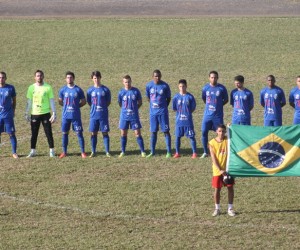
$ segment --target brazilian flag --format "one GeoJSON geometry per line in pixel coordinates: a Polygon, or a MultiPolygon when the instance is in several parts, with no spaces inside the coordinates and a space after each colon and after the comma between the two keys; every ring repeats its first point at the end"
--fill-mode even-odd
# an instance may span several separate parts
{"type": "Polygon", "coordinates": [[[233,176],[245,177],[256,176],[262,177],[273,176],[300,176],[300,125],[272,127],[254,126],[236,125],[232,125],[228,128],[227,135],[228,133],[229,154],[227,160],[227,171],[233,176]]]}

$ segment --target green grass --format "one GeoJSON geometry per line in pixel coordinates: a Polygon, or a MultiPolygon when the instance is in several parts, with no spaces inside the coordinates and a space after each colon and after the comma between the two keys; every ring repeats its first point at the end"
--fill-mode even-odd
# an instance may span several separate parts
{"type": "MultiPolygon", "coordinates": [[[[279,85],[288,93],[295,84],[295,78],[299,73],[299,58],[300,54],[299,35],[300,18],[202,18],[198,19],[127,19],[59,20],[1,20],[1,56],[0,69],[8,73],[8,82],[14,84],[18,93],[17,102],[16,124],[18,141],[18,152],[22,157],[16,161],[11,158],[9,139],[6,135],[2,135],[0,175],[0,211],[1,249],[136,249],[205,249],[220,248],[251,249],[300,249],[299,234],[299,178],[238,178],[236,182],[236,195],[235,206],[238,216],[230,218],[224,214],[218,218],[212,218],[213,203],[211,184],[211,159],[190,159],[190,145],[187,139],[182,140],[183,158],[166,160],[164,139],[160,134],[157,147],[159,155],[151,160],[140,158],[133,133],[129,133],[128,156],[118,160],[119,143],[117,95],[123,74],[130,74],[135,85],[144,93],[146,82],[151,79],[152,71],[157,68],[161,69],[164,80],[170,83],[173,96],[177,91],[177,83],[180,78],[187,78],[188,90],[196,97],[198,106],[194,116],[198,142],[199,152],[203,152],[200,142],[200,125],[203,109],[200,93],[202,86],[207,80],[209,71],[213,69],[220,71],[220,80],[229,90],[233,89],[233,76],[243,74],[246,79],[246,86],[254,92],[255,106],[253,113],[253,125],[263,125],[263,111],[258,102],[259,92],[265,85],[265,76],[275,74],[279,85]],[[75,135],[71,134],[69,150],[71,156],[65,159],[49,159],[47,143],[41,130],[37,148],[39,156],[33,159],[24,158],[30,148],[30,125],[24,121],[25,97],[27,88],[33,81],[34,71],[39,68],[44,70],[47,82],[53,85],[56,94],[64,82],[64,74],[68,69],[76,73],[76,81],[85,91],[92,83],[89,77],[92,70],[99,69],[103,76],[102,82],[111,89],[113,98],[110,110],[112,159],[104,158],[101,136],[97,147],[101,152],[96,158],[82,160],[78,154],[79,148],[75,135]]],[[[145,144],[148,152],[149,139],[148,106],[145,99],[141,111],[145,144]]],[[[88,107],[84,107],[82,111],[85,130],[86,148],[90,151],[88,128],[88,107]]],[[[60,120],[54,126],[56,151],[60,153],[60,120]]],[[[284,109],[284,124],[291,124],[293,111],[287,105],[284,109]]],[[[225,105],[225,123],[231,120],[231,106],[225,105]]],[[[223,190],[221,207],[225,213],[227,195],[223,190]]],[[[174,115],[170,115],[173,132],[174,115]]]]}

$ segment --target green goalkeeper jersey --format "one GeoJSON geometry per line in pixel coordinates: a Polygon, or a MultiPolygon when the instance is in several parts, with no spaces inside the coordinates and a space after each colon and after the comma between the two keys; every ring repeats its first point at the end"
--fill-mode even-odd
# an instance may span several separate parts
{"type": "Polygon", "coordinates": [[[43,85],[39,86],[34,83],[35,84],[30,85],[27,92],[27,98],[31,100],[32,101],[31,112],[32,115],[39,115],[48,113],[51,111],[50,106],[50,99],[54,98],[52,87],[48,84],[47,83],[43,83],[43,85]]]}

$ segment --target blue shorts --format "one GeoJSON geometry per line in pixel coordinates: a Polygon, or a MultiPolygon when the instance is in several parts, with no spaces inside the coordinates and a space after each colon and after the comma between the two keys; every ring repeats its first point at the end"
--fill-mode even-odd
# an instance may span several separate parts
{"type": "Polygon", "coordinates": [[[282,120],[264,120],[264,126],[282,126],[282,120]]]}
{"type": "Polygon", "coordinates": [[[208,132],[210,130],[216,131],[216,130],[218,126],[219,125],[224,123],[223,120],[223,118],[219,117],[215,117],[212,119],[206,119],[204,118],[202,122],[202,127],[201,129],[203,134],[203,131],[208,132]]]}
{"type": "Polygon", "coordinates": [[[0,118],[0,133],[6,132],[8,134],[13,134],[15,131],[15,127],[13,118],[0,118]]]}
{"type": "Polygon", "coordinates": [[[110,131],[108,119],[102,119],[104,120],[96,119],[90,119],[89,128],[89,132],[97,132],[99,131],[104,132],[108,132],[110,131]]]}
{"type": "Polygon", "coordinates": [[[169,127],[169,117],[168,113],[164,113],[166,114],[158,115],[150,115],[150,132],[155,132],[159,131],[159,126],[160,124],[161,131],[164,132],[169,132],[170,128],[169,127]]]}
{"type": "Polygon", "coordinates": [[[142,128],[140,121],[141,120],[133,120],[129,121],[121,119],[119,122],[119,129],[124,130],[128,130],[130,127],[132,130],[136,130],[142,128]]]}
{"type": "Polygon", "coordinates": [[[63,119],[62,122],[61,128],[63,133],[69,132],[71,125],[72,123],[72,127],[73,131],[78,132],[83,132],[82,122],[81,119],[63,119]]]}
{"type": "Polygon", "coordinates": [[[192,127],[186,126],[182,126],[184,127],[176,127],[175,130],[175,136],[177,137],[181,137],[185,136],[189,138],[194,137],[195,135],[194,128],[192,127]]]}
{"type": "Polygon", "coordinates": [[[232,120],[232,124],[237,125],[251,125],[251,124],[250,120],[246,121],[247,120],[243,121],[232,120]]]}

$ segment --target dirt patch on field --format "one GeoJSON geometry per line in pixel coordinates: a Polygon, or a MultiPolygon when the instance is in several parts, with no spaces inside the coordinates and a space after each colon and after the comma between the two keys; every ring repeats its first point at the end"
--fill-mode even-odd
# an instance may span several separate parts
{"type": "Polygon", "coordinates": [[[300,16],[300,0],[209,0],[189,0],[185,1],[173,0],[50,0],[0,0],[0,17],[66,17],[95,17],[118,16],[156,16],[160,17],[187,16],[195,17],[200,16],[300,16]]]}

